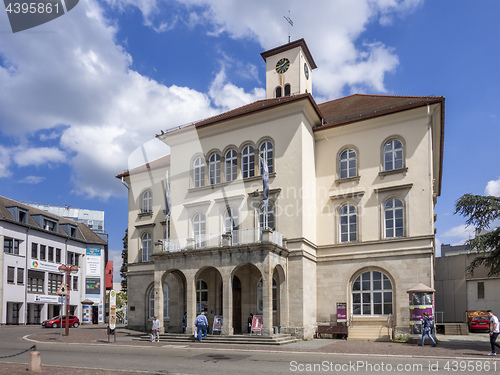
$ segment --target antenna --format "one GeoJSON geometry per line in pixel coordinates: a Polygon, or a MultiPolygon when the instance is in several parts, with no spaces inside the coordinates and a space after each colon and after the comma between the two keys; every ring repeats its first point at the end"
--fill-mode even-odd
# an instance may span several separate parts
{"type": "Polygon", "coordinates": [[[289,34],[288,39],[288,43],[292,42],[291,41],[290,26],[293,26],[293,22],[291,18],[290,17],[290,12],[289,10],[289,15],[288,17],[284,16],[285,19],[288,23],[289,24],[288,29],[289,33],[287,34],[289,34]]]}

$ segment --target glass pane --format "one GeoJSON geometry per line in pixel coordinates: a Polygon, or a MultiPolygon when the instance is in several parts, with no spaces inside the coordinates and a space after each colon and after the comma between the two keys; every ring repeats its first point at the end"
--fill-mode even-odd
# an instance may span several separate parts
{"type": "Polygon", "coordinates": [[[363,305],[363,315],[370,315],[371,313],[371,307],[368,303],[368,305],[363,305]]]}
{"type": "Polygon", "coordinates": [[[374,271],[373,274],[373,280],[381,280],[382,278],[382,274],[380,272],[376,271],[374,271]]]}
{"type": "Polygon", "coordinates": [[[361,305],[359,304],[353,304],[353,314],[356,315],[360,315],[361,313],[361,305]]]}
{"type": "Polygon", "coordinates": [[[381,303],[382,301],[382,293],[378,292],[380,293],[373,293],[373,302],[376,303],[381,303]]]}
{"type": "Polygon", "coordinates": [[[360,277],[358,277],[353,284],[353,291],[359,291],[360,289],[360,277]]]}
{"type": "Polygon", "coordinates": [[[361,294],[357,293],[354,293],[352,297],[353,297],[353,303],[360,303],[361,301],[361,294]]]}
{"type": "Polygon", "coordinates": [[[392,314],[392,304],[384,304],[384,313],[385,315],[392,314]]]}
{"type": "Polygon", "coordinates": [[[387,303],[392,303],[392,292],[384,292],[384,302],[387,303]]]}
{"type": "Polygon", "coordinates": [[[423,298],[424,296],[423,301],[425,305],[432,305],[432,299],[433,301],[432,295],[433,297],[432,293],[424,293],[423,298]]]}
{"type": "Polygon", "coordinates": [[[370,303],[371,299],[371,297],[370,293],[362,293],[362,302],[365,303],[370,303]]]}
{"type": "Polygon", "coordinates": [[[374,304],[374,314],[381,315],[382,313],[382,304],[374,304]]]}
{"type": "Polygon", "coordinates": [[[414,293],[413,292],[411,302],[412,300],[412,305],[422,305],[422,300],[421,293],[414,293]]]}
{"type": "Polygon", "coordinates": [[[368,281],[364,281],[363,279],[362,286],[362,290],[370,290],[370,283],[369,279],[368,281]]]}
{"type": "Polygon", "coordinates": [[[388,280],[388,279],[384,277],[384,281],[383,286],[384,284],[384,290],[391,290],[392,288],[392,286],[390,280],[388,280]]]}
{"type": "Polygon", "coordinates": [[[381,290],[382,282],[379,280],[374,280],[373,283],[373,290],[381,290]]]}

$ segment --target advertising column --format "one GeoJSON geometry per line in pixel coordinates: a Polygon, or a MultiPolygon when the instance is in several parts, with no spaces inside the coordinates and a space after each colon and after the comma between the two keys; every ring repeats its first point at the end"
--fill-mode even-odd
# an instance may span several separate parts
{"type": "Polygon", "coordinates": [[[91,307],[92,311],[91,314],[91,321],[95,324],[104,322],[103,311],[104,313],[104,274],[102,258],[102,250],[99,248],[86,248],[86,267],[85,290],[86,298],[94,302],[94,303],[91,307]]]}

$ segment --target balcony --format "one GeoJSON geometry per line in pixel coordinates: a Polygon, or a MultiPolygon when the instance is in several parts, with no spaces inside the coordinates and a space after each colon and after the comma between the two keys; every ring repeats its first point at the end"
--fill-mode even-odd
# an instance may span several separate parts
{"type": "Polygon", "coordinates": [[[206,249],[211,248],[246,245],[250,244],[271,243],[283,247],[283,235],[276,231],[269,229],[254,228],[243,230],[235,230],[231,233],[214,233],[188,238],[174,238],[161,240],[161,251],[169,253],[178,252],[184,250],[206,249]]]}

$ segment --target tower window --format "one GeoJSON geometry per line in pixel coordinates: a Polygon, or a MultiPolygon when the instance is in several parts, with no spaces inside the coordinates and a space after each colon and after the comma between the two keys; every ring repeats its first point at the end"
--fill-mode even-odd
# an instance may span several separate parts
{"type": "Polygon", "coordinates": [[[280,86],[275,88],[277,89],[275,90],[276,94],[276,98],[278,98],[282,97],[282,89],[280,86]]]}
{"type": "Polygon", "coordinates": [[[290,96],[291,94],[291,86],[290,84],[286,84],[284,88],[285,94],[283,95],[287,96],[290,96]]]}

